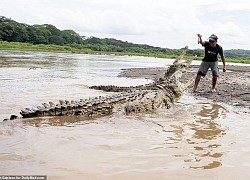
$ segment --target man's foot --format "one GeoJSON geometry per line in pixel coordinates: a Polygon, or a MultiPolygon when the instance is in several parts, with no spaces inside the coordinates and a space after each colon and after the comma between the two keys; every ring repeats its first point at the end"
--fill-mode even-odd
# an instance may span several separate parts
{"type": "Polygon", "coordinates": [[[212,93],[216,93],[216,89],[212,89],[211,91],[212,93]]]}
{"type": "Polygon", "coordinates": [[[193,88],[192,93],[196,93],[197,91],[198,90],[194,89],[193,88]]]}

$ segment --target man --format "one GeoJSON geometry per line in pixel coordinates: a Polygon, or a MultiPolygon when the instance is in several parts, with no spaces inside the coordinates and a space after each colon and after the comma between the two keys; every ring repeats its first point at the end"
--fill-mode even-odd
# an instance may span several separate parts
{"type": "Polygon", "coordinates": [[[223,63],[223,72],[226,72],[225,58],[223,52],[223,48],[218,44],[217,43],[218,38],[217,36],[213,34],[209,37],[209,41],[204,41],[202,40],[202,36],[201,34],[197,34],[198,36],[198,43],[205,47],[205,55],[199,68],[197,75],[195,79],[194,87],[193,88],[193,92],[196,92],[198,85],[200,81],[201,77],[205,77],[209,68],[211,69],[213,77],[212,78],[212,87],[211,92],[216,92],[215,86],[216,87],[217,78],[219,75],[218,63],[218,59],[217,55],[219,54],[223,63]]]}

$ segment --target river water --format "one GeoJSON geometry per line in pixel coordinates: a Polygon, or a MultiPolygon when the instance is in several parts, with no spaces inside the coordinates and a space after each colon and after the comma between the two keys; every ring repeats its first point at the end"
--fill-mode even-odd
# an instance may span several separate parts
{"type": "Polygon", "coordinates": [[[195,99],[189,95],[184,95],[176,105],[171,110],[161,110],[151,114],[140,114],[126,116],[122,114],[116,114],[96,119],[83,120],[79,117],[64,117],[40,118],[27,120],[1,121],[13,114],[18,114],[20,109],[33,106],[43,102],[51,101],[56,102],[60,99],[74,100],[96,96],[111,94],[87,88],[91,85],[110,84],[123,86],[143,84],[151,82],[151,80],[122,78],[117,76],[123,68],[154,67],[163,67],[171,64],[173,60],[139,57],[100,55],[91,55],[56,53],[44,53],[22,52],[0,51],[0,175],[47,175],[49,179],[105,179],[109,180],[118,179],[141,179],[145,180],[158,179],[247,179],[250,175],[249,169],[250,165],[250,114],[236,113],[231,106],[215,103],[205,99],[195,99]]]}

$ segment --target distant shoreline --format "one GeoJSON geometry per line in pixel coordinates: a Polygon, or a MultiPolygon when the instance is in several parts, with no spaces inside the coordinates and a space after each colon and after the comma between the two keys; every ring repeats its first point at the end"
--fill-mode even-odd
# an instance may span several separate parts
{"type": "MultiPolygon", "coordinates": [[[[108,55],[127,56],[135,56],[154,57],[159,58],[174,59],[178,56],[176,55],[172,55],[157,53],[159,54],[151,53],[147,53],[149,54],[144,53],[126,52],[121,52],[101,51],[95,51],[85,47],[75,47],[72,45],[64,45],[44,44],[35,44],[35,45],[30,43],[12,42],[0,41],[0,51],[2,50],[15,51],[23,51],[42,52],[46,52],[65,53],[84,54],[103,55],[108,55]]],[[[186,56],[186,58],[193,58],[190,56],[186,56]]]]}
{"type": "MultiPolygon", "coordinates": [[[[0,51],[2,50],[15,51],[24,51],[41,52],[45,52],[66,53],[84,54],[103,55],[107,55],[128,56],[138,56],[151,57],[160,58],[173,59],[177,58],[177,55],[170,55],[164,54],[158,53],[160,54],[150,53],[146,54],[144,53],[124,52],[114,52],[98,51],[94,51],[90,49],[84,48],[73,47],[69,45],[62,45],[64,46],[50,44],[46,45],[44,44],[40,44],[34,45],[30,43],[10,42],[0,41],[0,51]]],[[[232,59],[226,58],[226,62],[239,63],[250,64],[250,60],[246,59],[238,59],[236,58],[232,59]]],[[[192,59],[195,57],[185,55],[185,59],[192,59]]],[[[200,56],[199,58],[195,60],[201,60],[200,56]]]]}

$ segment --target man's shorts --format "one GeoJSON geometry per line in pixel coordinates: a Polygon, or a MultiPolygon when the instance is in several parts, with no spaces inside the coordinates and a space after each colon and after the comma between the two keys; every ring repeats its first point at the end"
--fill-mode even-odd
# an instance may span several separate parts
{"type": "Polygon", "coordinates": [[[198,75],[200,75],[204,77],[205,77],[207,73],[209,68],[211,69],[213,76],[217,76],[218,78],[219,74],[218,61],[214,62],[210,62],[202,61],[201,65],[200,66],[198,71],[198,75]]]}

